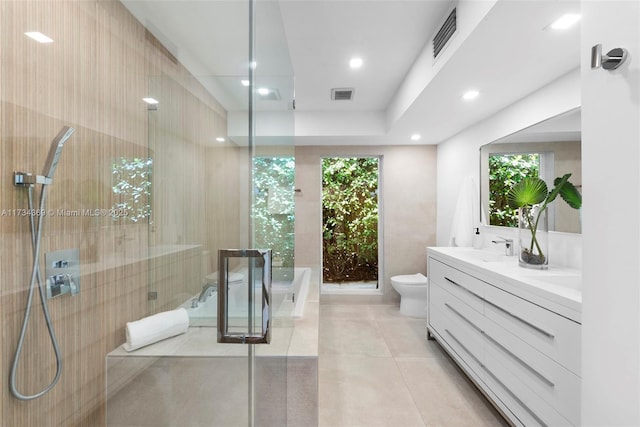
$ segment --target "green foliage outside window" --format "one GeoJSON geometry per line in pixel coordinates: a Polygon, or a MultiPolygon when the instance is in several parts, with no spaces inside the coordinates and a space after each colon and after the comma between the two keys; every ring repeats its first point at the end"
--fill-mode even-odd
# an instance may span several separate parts
{"type": "Polygon", "coordinates": [[[272,248],[273,267],[294,267],[294,187],[295,159],[291,157],[255,157],[254,162],[254,200],[253,215],[255,231],[255,243],[257,248],[272,248]]]}
{"type": "Polygon", "coordinates": [[[135,222],[146,220],[150,218],[152,210],[150,201],[152,180],[151,181],[152,171],[153,159],[148,157],[144,158],[133,158],[121,157],[112,163],[113,186],[112,189],[113,193],[119,195],[118,200],[112,209],[119,214],[111,216],[114,221],[121,220],[135,222]]]}
{"type": "Polygon", "coordinates": [[[517,210],[508,205],[507,195],[512,186],[526,177],[539,177],[539,154],[535,153],[528,153],[526,154],[495,154],[489,156],[489,224],[499,226],[518,227],[517,210]]]}
{"type": "Polygon", "coordinates": [[[378,260],[378,158],[324,158],[322,164],[323,178],[322,182],[323,188],[322,202],[323,216],[323,281],[328,282],[371,281],[377,280],[378,260]]]}

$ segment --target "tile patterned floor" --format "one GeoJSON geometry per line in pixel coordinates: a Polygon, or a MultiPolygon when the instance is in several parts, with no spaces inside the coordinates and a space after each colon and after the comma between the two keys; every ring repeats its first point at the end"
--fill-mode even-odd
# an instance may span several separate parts
{"type": "Polygon", "coordinates": [[[433,426],[444,427],[486,427],[509,426],[444,352],[435,341],[427,341],[425,320],[400,316],[397,305],[320,305],[319,411],[320,427],[388,426],[393,427],[433,426]]]}

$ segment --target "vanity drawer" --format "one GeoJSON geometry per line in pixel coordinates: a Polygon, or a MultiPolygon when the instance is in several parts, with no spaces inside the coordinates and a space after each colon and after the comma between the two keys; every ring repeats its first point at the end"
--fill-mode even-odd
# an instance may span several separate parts
{"type": "Polygon", "coordinates": [[[484,352],[483,343],[484,338],[481,333],[443,311],[438,307],[433,307],[430,314],[430,325],[440,342],[450,354],[469,374],[474,376],[477,380],[481,378],[483,371],[482,361],[484,352]]]}
{"type": "Polygon", "coordinates": [[[581,377],[581,337],[580,324],[559,315],[521,298],[489,285],[485,289],[485,304],[484,313],[486,317],[535,349],[551,358],[578,376],[581,377]]]}
{"type": "Polygon", "coordinates": [[[487,320],[484,326],[485,346],[485,353],[488,364],[491,360],[498,361],[503,370],[507,372],[510,378],[517,379],[531,391],[547,403],[541,407],[551,406],[573,425],[580,425],[581,413],[581,381],[578,376],[529,345],[529,344],[500,326],[491,321],[487,320]]]}
{"type": "Polygon", "coordinates": [[[446,315],[447,318],[451,318],[462,323],[465,328],[469,328],[478,333],[482,334],[486,320],[484,316],[471,307],[467,302],[460,299],[456,296],[437,283],[433,283],[430,289],[431,308],[436,308],[446,315]]]}
{"type": "Polygon", "coordinates": [[[557,427],[572,426],[572,423],[559,413],[550,405],[535,393],[522,381],[506,368],[506,359],[489,351],[486,355],[486,361],[484,367],[484,381],[492,392],[508,409],[513,415],[514,419],[510,417],[516,425],[518,420],[522,425],[529,427],[539,426],[546,427],[557,427]]]}
{"type": "Polygon", "coordinates": [[[429,268],[428,275],[431,283],[436,283],[480,313],[483,312],[484,301],[483,300],[484,290],[487,285],[486,283],[471,276],[461,271],[447,265],[432,258],[429,258],[429,268]]]}

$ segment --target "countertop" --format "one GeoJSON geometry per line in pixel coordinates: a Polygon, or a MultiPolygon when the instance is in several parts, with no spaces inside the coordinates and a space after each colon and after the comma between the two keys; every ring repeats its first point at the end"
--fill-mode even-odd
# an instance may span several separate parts
{"type": "Polygon", "coordinates": [[[519,267],[517,256],[507,256],[496,252],[460,247],[427,247],[428,255],[440,260],[455,268],[468,271],[479,279],[555,312],[581,324],[582,288],[582,275],[580,270],[558,266],[551,266],[546,270],[541,270],[519,267]]]}

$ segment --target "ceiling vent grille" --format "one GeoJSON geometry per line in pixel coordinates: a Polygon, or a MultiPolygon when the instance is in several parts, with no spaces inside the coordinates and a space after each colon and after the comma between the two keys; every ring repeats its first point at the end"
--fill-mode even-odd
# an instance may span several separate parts
{"type": "Polygon", "coordinates": [[[447,18],[442,26],[436,34],[433,40],[433,55],[435,59],[453,35],[457,29],[456,8],[454,8],[447,18]]]}
{"type": "Polygon", "coordinates": [[[334,88],[332,89],[331,90],[331,99],[336,101],[345,100],[353,100],[354,90],[353,88],[334,88]]]}

